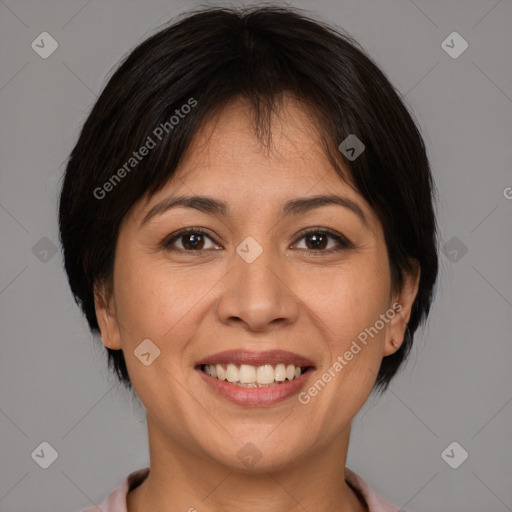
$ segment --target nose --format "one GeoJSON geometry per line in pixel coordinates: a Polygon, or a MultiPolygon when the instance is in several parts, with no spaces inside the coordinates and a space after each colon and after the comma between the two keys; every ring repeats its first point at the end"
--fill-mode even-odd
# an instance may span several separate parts
{"type": "Polygon", "coordinates": [[[222,293],[217,305],[217,312],[220,322],[232,326],[238,325],[254,332],[260,332],[271,331],[292,324],[297,320],[299,311],[299,301],[292,288],[290,281],[290,268],[286,269],[286,262],[278,260],[276,254],[269,249],[265,249],[251,264],[235,253],[233,257],[233,267],[222,281],[222,293]]]}

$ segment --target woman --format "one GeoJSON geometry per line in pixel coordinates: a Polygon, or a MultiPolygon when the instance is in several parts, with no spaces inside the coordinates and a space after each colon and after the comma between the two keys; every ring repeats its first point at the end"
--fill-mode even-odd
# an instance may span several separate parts
{"type": "Polygon", "coordinates": [[[103,512],[283,510],[383,512],[399,510],[375,494],[362,478],[345,466],[352,420],[373,390],[383,392],[409,353],[416,329],[428,316],[438,269],[432,178],[424,146],[416,125],[386,77],[352,40],[337,30],[289,9],[267,7],[238,10],[209,8],[192,13],[146,40],[126,58],[104,89],[86,122],[66,168],[60,203],[60,232],[69,284],[94,333],[100,333],[111,365],[122,383],[139,398],[146,409],[151,466],[132,473],[101,504],[103,512]]]}

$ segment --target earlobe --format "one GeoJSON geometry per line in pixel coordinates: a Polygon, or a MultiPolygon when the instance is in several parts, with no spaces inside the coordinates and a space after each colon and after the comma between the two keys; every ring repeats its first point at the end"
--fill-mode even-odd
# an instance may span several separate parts
{"type": "Polygon", "coordinates": [[[411,259],[410,262],[412,271],[403,273],[403,284],[399,293],[394,298],[393,304],[399,304],[401,308],[396,308],[396,313],[389,326],[384,349],[384,356],[390,355],[400,350],[405,336],[412,310],[412,308],[418,292],[421,269],[418,260],[411,259]]]}
{"type": "Polygon", "coordinates": [[[384,356],[392,355],[400,349],[404,340],[405,334],[407,328],[407,324],[402,315],[402,310],[398,310],[393,318],[390,322],[387,332],[384,349],[384,356]]]}

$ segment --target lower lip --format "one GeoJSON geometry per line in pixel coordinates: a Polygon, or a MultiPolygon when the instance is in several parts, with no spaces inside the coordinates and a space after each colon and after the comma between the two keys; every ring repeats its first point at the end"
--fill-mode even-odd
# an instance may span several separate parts
{"type": "Polygon", "coordinates": [[[259,388],[257,387],[247,388],[211,377],[198,368],[197,370],[204,381],[215,391],[228,400],[238,405],[255,407],[275,404],[298,393],[304,385],[309,376],[312,372],[313,368],[309,368],[305,373],[291,381],[283,381],[283,383],[272,386],[259,388]]]}

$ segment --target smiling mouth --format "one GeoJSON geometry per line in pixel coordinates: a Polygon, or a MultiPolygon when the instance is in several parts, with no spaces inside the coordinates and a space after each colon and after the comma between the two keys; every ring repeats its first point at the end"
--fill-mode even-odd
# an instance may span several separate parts
{"type": "Polygon", "coordinates": [[[292,364],[279,363],[274,365],[270,364],[265,364],[257,366],[246,364],[239,365],[231,363],[224,364],[218,363],[216,364],[201,364],[199,367],[202,372],[215,379],[221,381],[225,381],[238,387],[253,388],[260,388],[276,386],[298,379],[312,367],[310,366],[296,366],[292,364]]]}

